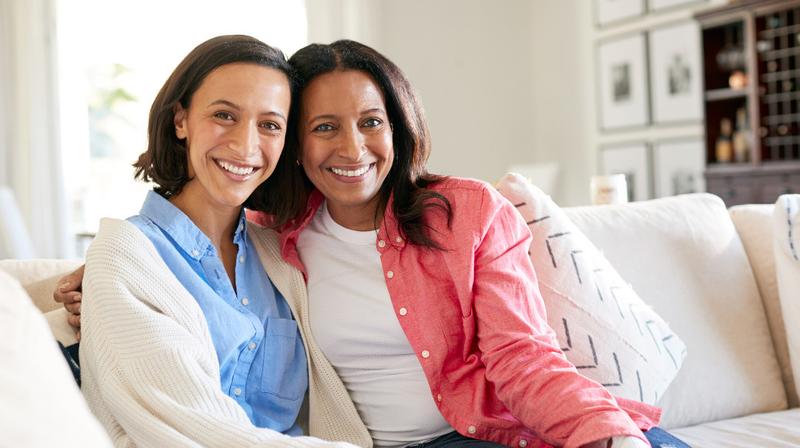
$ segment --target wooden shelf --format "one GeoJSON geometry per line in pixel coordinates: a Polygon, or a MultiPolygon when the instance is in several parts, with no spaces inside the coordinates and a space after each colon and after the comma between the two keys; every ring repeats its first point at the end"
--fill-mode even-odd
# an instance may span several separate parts
{"type": "Polygon", "coordinates": [[[737,98],[745,98],[748,92],[747,88],[736,89],[728,88],[721,89],[717,89],[709,90],[705,92],[705,97],[706,101],[719,101],[732,99],[737,98]]]}

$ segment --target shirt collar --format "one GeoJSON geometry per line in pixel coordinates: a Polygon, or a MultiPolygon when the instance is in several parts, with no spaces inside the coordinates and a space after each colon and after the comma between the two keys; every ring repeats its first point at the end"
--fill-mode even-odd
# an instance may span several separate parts
{"type": "MultiPolygon", "coordinates": [[[[198,259],[205,255],[208,250],[213,247],[209,239],[196,225],[193,221],[171,202],[154,191],[149,191],[139,214],[146,217],[171,237],[179,247],[193,258],[198,259]]],[[[233,242],[238,244],[246,240],[246,222],[244,209],[242,209],[234,235],[233,242]]]]}

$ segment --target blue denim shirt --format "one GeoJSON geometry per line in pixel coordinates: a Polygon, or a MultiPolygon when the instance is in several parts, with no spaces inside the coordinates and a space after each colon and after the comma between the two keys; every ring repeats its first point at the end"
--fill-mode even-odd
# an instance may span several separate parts
{"type": "Polygon", "coordinates": [[[233,239],[238,248],[235,276],[237,287],[235,291],[215,248],[205,234],[181,211],[166,199],[151,191],[147,196],[139,215],[129,218],[153,243],[160,255],[180,282],[197,301],[206,318],[219,361],[222,390],[241,405],[254,425],[271,429],[291,435],[300,435],[302,431],[296,422],[308,385],[308,376],[305,352],[297,325],[284,298],[266,275],[254,246],[247,236],[245,215],[243,211],[233,239]]]}

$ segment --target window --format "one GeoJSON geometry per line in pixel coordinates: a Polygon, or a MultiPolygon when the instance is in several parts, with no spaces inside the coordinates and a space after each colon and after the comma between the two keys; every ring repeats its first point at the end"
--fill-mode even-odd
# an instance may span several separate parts
{"type": "Polygon", "coordinates": [[[145,194],[152,186],[134,180],[132,164],[147,146],[147,120],[151,102],[171,72],[190,50],[210,37],[225,34],[248,34],[283,50],[287,57],[307,43],[307,24],[304,0],[229,0],[221,3],[204,0],[145,0],[134,2],[112,2],[105,0],[58,0],[58,81],[60,100],[60,131],[64,160],[65,180],[73,218],[72,226],[77,235],[89,236],[95,232],[101,217],[125,218],[138,213],[145,194]]]}

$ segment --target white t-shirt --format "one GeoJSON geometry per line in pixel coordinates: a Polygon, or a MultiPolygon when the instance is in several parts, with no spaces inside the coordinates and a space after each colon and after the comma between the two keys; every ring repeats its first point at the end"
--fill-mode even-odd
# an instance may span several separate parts
{"type": "Polygon", "coordinates": [[[431,439],[453,431],[438,410],[423,371],[395,315],[383,274],[375,231],[355,231],[336,224],[323,203],[309,225],[300,235],[297,246],[299,255],[308,275],[309,310],[312,333],[319,346],[341,378],[377,446],[399,446],[431,439]]]}

